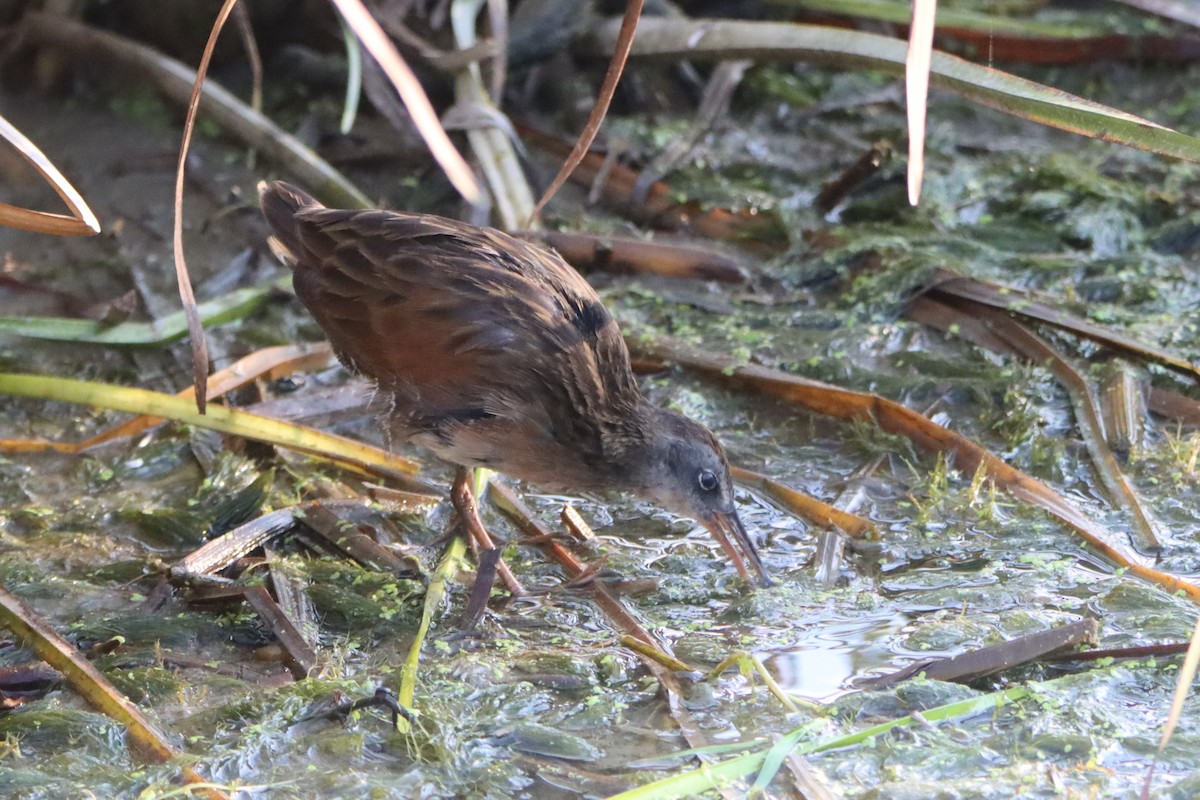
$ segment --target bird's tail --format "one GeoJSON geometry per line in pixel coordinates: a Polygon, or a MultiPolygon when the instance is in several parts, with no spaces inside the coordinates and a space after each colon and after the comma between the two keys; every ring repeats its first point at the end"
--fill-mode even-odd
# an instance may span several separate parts
{"type": "Polygon", "coordinates": [[[306,249],[296,217],[298,211],[324,208],[319,202],[309,195],[289,184],[281,181],[267,182],[258,183],[258,191],[263,214],[273,234],[268,242],[276,257],[291,267],[304,257],[306,249]]]}

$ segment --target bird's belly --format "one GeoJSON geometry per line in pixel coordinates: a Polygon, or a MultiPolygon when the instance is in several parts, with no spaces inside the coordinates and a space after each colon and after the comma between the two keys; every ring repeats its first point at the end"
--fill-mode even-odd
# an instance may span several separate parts
{"type": "Polygon", "coordinates": [[[605,475],[583,454],[575,452],[544,436],[530,435],[529,431],[514,435],[502,436],[467,429],[456,431],[451,437],[432,433],[417,433],[409,437],[411,441],[428,449],[447,462],[468,467],[486,467],[546,491],[559,492],[602,491],[614,488],[613,482],[605,475]]]}

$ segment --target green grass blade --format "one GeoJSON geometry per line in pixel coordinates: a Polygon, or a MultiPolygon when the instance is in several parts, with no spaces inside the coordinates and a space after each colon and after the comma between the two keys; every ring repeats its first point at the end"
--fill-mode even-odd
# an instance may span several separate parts
{"type": "MultiPolygon", "coordinates": [[[[669,60],[721,60],[745,58],[761,61],[805,62],[873,69],[900,76],[905,68],[907,42],[892,37],[822,26],[733,20],[690,20],[648,18],[641,21],[631,56],[669,60]]],[[[973,101],[1048,126],[1181,159],[1200,161],[1200,140],[1144,119],[1025,79],[940,52],[934,52],[931,67],[931,85],[959,94],[973,101]]],[[[616,45],[619,21],[609,20],[598,26],[593,46],[600,52],[608,52],[616,45]]]]}
{"type": "Polygon", "coordinates": [[[0,394],[34,398],[97,406],[125,412],[169,419],[200,427],[266,442],[301,452],[317,455],[380,475],[411,475],[420,470],[415,462],[352,439],[321,432],[311,428],[216,405],[210,406],[204,415],[199,414],[192,398],[169,395],[142,389],[31,374],[0,373],[0,394]]]}
{"type": "MultiPolygon", "coordinates": [[[[110,325],[95,321],[72,318],[48,317],[0,317],[0,334],[5,333],[40,339],[126,346],[158,346],[179,340],[188,333],[185,312],[181,310],[151,322],[126,322],[110,325]]],[[[290,290],[291,278],[290,274],[259,286],[240,289],[197,305],[201,320],[206,325],[215,325],[244,318],[255,312],[274,294],[282,290],[290,290]]]]}

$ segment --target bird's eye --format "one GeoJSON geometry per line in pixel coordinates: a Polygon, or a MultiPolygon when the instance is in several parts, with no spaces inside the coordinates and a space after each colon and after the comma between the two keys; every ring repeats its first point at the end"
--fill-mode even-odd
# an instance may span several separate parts
{"type": "Polygon", "coordinates": [[[707,469],[699,471],[698,478],[698,482],[702,491],[709,492],[716,490],[719,485],[719,481],[715,473],[707,469]]]}

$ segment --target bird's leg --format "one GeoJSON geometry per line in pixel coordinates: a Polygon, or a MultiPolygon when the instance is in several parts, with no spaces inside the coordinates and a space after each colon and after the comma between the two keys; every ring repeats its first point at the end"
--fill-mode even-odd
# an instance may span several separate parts
{"type": "MultiPolygon", "coordinates": [[[[472,470],[468,467],[458,466],[451,490],[451,500],[468,532],[470,539],[478,548],[485,549],[495,548],[493,541],[480,520],[472,485],[472,470]]],[[[497,571],[512,594],[518,597],[527,594],[523,587],[502,559],[497,566],[497,571]]]]}

